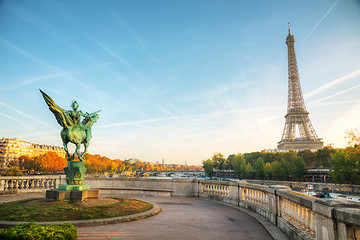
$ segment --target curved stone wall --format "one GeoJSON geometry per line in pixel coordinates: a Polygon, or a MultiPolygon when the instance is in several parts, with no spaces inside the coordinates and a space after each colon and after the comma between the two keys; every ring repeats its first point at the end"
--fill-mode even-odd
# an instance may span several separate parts
{"type": "MultiPolygon", "coordinates": [[[[103,191],[119,191],[124,194],[143,194],[173,196],[183,196],[207,198],[250,209],[267,218],[268,220],[281,229],[292,239],[326,239],[330,240],[343,239],[360,239],[360,204],[340,199],[319,199],[302,194],[294,192],[287,186],[275,185],[267,186],[263,185],[251,184],[245,181],[218,181],[182,178],[166,179],[136,178],[130,179],[108,178],[97,178],[87,177],[84,183],[103,191]]],[[[25,177],[0,177],[0,194],[18,192],[45,191],[46,189],[55,188],[66,178],[59,176],[27,176],[25,177]]]]}

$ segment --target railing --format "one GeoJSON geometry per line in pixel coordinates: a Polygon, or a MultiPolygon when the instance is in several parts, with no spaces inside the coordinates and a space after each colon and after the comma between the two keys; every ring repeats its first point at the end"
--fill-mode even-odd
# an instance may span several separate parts
{"type": "MultiPolygon", "coordinates": [[[[247,208],[260,214],[276,225],[293,239],[360,239],[360,204],[344,200],[330,199],[320,199],[294,192],[288,187],[276,185],[268,186],[254,184],[250,184],[244,181],[216,181],[197,179],[122,179],[100,178],[87,178],[85,182],[93,188],[108,189],[112,191],[132,191],[140,189],[150,193],[157,189],[158,190],[166,191],[173,196],[192,196],[215,199],[235,206],[247,208]]],[[[0,194],[4,193],[21,192],[36,192],[45,191],[45,189],[56,188],[61,184],[61,179],[65,184],[65,176],[25,176],[23,177],[0,177],[0,194]]]]}
{"type": "Polygon", "coordinates": [[[268,186],[247,183],[243,181],[235,182],[225,182],[206,180],[198,180],[199,185],[198,192],[198,197],[211,197],[224,202],[250,209],[265,217],[280,228],[293,239],[360,239],[360,205],[343,200],[329,199],[320,199],[291,191],[290,187],[276,185],[268,186]]]}
{"type": "Polygon", "coordinates": [[[216,183],[203,183],[201,186],[202,193],[206,193],[214,195],[221,197],[229,197],[229,185],[227,185],[216,183]]]}
{"type": "Polygon", "coordinates": [[[61,178],[65,183],[65,178],[58,175],[44,175],[40,176],[18,176],[14,177],[6,176],[5,177],[1,176],[0,179],[0,193],[6,194],[7,193],[16,193],[39,192],[43,192],[49,189],[57,188],[61,183],[61,178]]]}
{"type": "Polygon", "coordinates": [[[304,232],[304,233],[312,238],[316,237],[315,236],[315,221],[314,217],[315,215],[313,210],[309,208],[288,199],[281,197],[280,198],[280,202],[279,217],[283,218],[288,223],[290,223],[300,231],[304,232]]]}
{"type": "Polygon", "coordinates": [[[253,188],[246,187],[242,187],[241,190],[241,200],[247,202],[258,204],[267,208],[269,203],[268,202],[268,193],[262,190],[260,190],[253,188]]]}

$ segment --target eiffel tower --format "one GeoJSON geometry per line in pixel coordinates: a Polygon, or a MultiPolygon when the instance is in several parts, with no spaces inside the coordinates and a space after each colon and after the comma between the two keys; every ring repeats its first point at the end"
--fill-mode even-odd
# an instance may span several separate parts
{"type": "Polygon", "coordinates": [[[318,137],[313,127],[309,117],[309,113],[306,110],[301,88],[294,46],[295,38],[290,32],[290,26],[288,26],[289,33],[286,39],[286,43],[288,48],[288,102],[286,118],[284,129],[281,140],[278,144],[277,149],[279,151],[287,151],[291,150],[298,151],[308,149],[312,151],[315,151],[323,148],[323,143],[322,139],[318,137]],[[296,133],[297,129],[300,137],[296,137],[296,133]]]}

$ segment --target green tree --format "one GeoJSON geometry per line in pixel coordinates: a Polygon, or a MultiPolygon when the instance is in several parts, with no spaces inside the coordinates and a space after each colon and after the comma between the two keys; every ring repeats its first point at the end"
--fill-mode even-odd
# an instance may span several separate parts
{"type": "Polygon", "coordinates": [[[208,160],[205,160],[202,162],[203,166],[204,169],[206,174],[208,177],[212,177],[214,168],[214,165],[211,159],[206,159],[208,160]]]}
{"type": "Polygon", "coordinates": [[[251,153],[246,153],[245,152],[244,157],[246,161],[247,162],[253,164],[255,164],[256,160],[260,157],[262,157],[263,154],[260,152],[253,152],[251,153]]]}
{"type": "Polygon", "coordinates": [[[238,175],[240,177],[244,177],[245,175],[246,160],[245,159],[243,154],[238,153],[238,154],[235,155],[233,159],[232,158],[231,166],[237,176],[238,175]]]}
{"type": "Polygon", "coordinates": [[[332,154],[329,161],[333,166],[332,170],[331,175],[336,183],[359,184],[360,182],[360,178],[359,174],[360,170],[360,146],[356,147],[349,147],[345,149],[338,150],[335,154],[332,154]]]}
{"type": "Polygon", "coordinates": [[[265,179],[270,179],[272,176],[272,166],[270,162],[267,162],[264,166],[264,176],[267,178],[265,179]]]}
{"type": "Polygon", "coordinates": [[[229,155],[226,161],[227,161],[227,166],[228,164],[227,169],[231,170],[229,169],[232,169],[232,162],[235,157],[235,154],[230,154],[232,155],[229,155]]]}
{"type": "Polygon", "coordinates": [[[253,168],[250,163],[247,163],[245,166],[244,171],[244,175],[247,179],[248,178],[252,177],[253,169],[253,168]]]}
{"type": "Polygon", "coordinates": [[[279,161],[273,161],[271,164],[271,174],[272,178],[277,179],[281,178],[279,176],[279,172],[277,170],[279,163],[279,161]]]}
{"type": "Polygon", "coordinates": [[[291,160],[293,156],[297,156],[298,154],[298,153],[292,150],[289,151],[284,153],[280,153],[281,157],[281,159],[283,159],[287,161],[287,162],[291,161],[291,160]]]}
{"type": "Polygon", "coordinates": [[[276,174],[280,180],[286,180],[288,179],[289,171],[289,162],[287,160],[283,159],[282,159],[279,164],[278,164],[274,170],[275,170],[276,174]]]}
{"type": "MultiPolygon", "coordinates": [[[[303,158],[304,161],[307,167],[310,168],[318,167],[316,163],[316,153],[311,151],[307,149],[306,150],[300,151],[298,152],[298,156],[302,158],[303,158]]],[[[292,160],[294,157],[291,159],[292,160]]]]}
{"type": "Polygon", "coordinates": [[[7,169],[5,171],[3,175],[6,176],[22,176],[23,174],[21,170],[20,170],[18,166],[12,166],[7,169]]]}
{"type": "Polygon", "coordinates": [[[330,166],[329,159],[330,161],[331,155],[332,154],[336,152],[336,151],[333,147],[329,146],[327,146],[322,149],[317,150],[316,153],[316,160],[315,167],[320,167],[329,168],[330,166]]]}
{"type": "Polygon", "coordinates": [[[213,163],[215,169],[220,170],[224,170],[226,166],[227,165],[226,160],[223,154],[219,153],[214,153],[214,154],[211,159],[211,160],[213,163]]]}
{"type": "Polygon", "coordinates": [[[255,172],[256,170],[256,175],[257,179],[263,179],[264,177],[264,166],[265,164],[263,158],[259,157],[256,161],[256,162],[254,166],[255,172]]]}
{"type": "Polygon", "coordinates": [[[289,170],[292,177],[298,181],[302,178],[306,170],[306,165],[304,159],[299,156],[294,156],[291,160],[289,167],[289,170]]]}

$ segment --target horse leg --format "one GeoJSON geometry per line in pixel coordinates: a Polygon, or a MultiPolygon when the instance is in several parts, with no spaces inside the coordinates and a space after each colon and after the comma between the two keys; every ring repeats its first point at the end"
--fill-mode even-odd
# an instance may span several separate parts
{"type": "Polygon", "coordinates": [[[87,151],[91,137],[91,129],[86,128],[85,131],[85,138],[84,138],[82,143],[84,144],[84,152],[82,154],[83,157],[84,155],[87,151]]]}
{"type": "Polygon", "coordinates": [[[81,143],[76,143],[76,149],[74,155],[75,153],[78,157],[80,161],[84,161],[83,160],[81,153],[80,154],[81,143]]]}
{"type": "Polygon", "coordinates": [[[89,142],[85,142],[84,145],[84,153],[83,151],[82,156],[87,152],[87,147],[88,149],[89,142]]]}
{"type": "Polygon", "coordinates": [[[70,154],[69,154],[67,146],[68,142],[63,142],[64,149],[66,153],[67,157],[68,160],[70,158],[70,154]]]}

